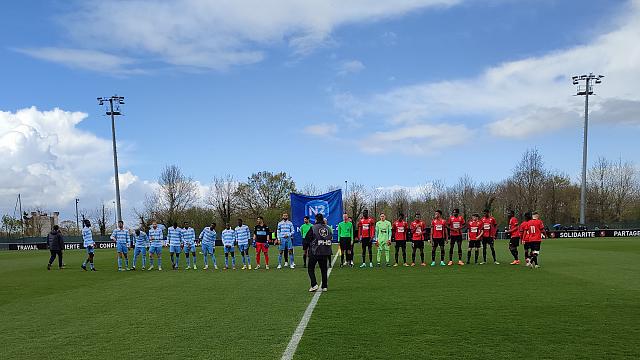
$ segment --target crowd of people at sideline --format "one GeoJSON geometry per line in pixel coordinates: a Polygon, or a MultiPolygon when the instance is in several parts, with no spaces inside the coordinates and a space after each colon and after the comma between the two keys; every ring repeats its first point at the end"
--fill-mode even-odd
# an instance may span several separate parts
{"type": "MultiPolygon", "coordinates": [[[[425,243],[431,246],[431,266],[446,266],[471,264],[472,254],[475,264],[487,264],[487,248],[490,252],[495,265],[499,265],[494,246],[497,232],[497,222],[486,208],[482,216],[474,213],[468,222],[455,208],[446,220],[441,211],[436,209],[430,223],[425,222],[420,213],[415,213],[413,220],[406,220],[402,213],[391,223],[383,212],[377,221],[365,210],[356,224],[348,214],[343,214],[343,221],[336,226],[340,255],[340,267],[354,267],[354,245],[359,242],[362,251],[360,268],[374,267],[373,246],[377,249],[376,266],[386,266],[427,266],[424,253],[425,243]],[[467,258],[463,259],[463,234],[468,239],[467,258]],[[395,243],[394,262],[390,258],[391,243],[395,243]],[[411,261],[407,259],[407,245],[411,246],[411,261]],[[450,243],[447,263],[446,260],[446,243],[450,243]],[[481,247],[483,259],[478,263],[481,247]],[[454,261],[454,253],[457,249],[457,262],[454,261]]],[[[136,271],[139,257],[143,270],[162,270],[162,247],[169,247],[171,269],[180,270],[181,257],[184,253],[185,270],[197,270],[196,239],[200,241],[204,270],[219,270],[215,254],[218,237],[217,226],[214,222],[200,231],[198,236],[187,220],[179,227],[176,222],[168,228],[154,221],[147,232],[137,229],[132,232],[120,220],[109,238],[116,244],[118,271],[136,271]],[[130,266],[129,249],[133,249],[133,258],[130,266]]],[[[251,246],[255,249],[255,269],[261,269],[264,257],[264,268],[269,269],[269,249],[271,245],[278,246],[278,270],[284,267],[295,268],[293,238],[298,231],[303,239],[303,266],[307,267],[313,237],[306,236],[314,226],[306,215],[302,225],[297,229],[289,219],[289,215],[285,212],[273,233],[262,217],[258,216],[253,231],[241,219],[237,219],[237,226],[232,227],[228,222],[220,234],[224,259],[223,270],[236,269],[236,252],[239,256],[243,269],[252,270],[252,259],[249,253],[251,246]]],[[[545,236],[545,228],[537,212],[525,213],[522,223],[518,221],[514,212],[510,211],[507,232],[509,239],[509,249],[514,258],[510,265],[520,265],[519,246],[524,245],[525,264],[533,268],[539,268],[540,243],[545,236]]],[[[64,239],[57,224],[47,237],[51,256],[47,267],[49,270],[57,257],[60,270],[64,267],[63,259],[64,239]]],[[[83,220],[82,236],[87,255],[81,266],[82,270],[95,270],[94,259],[96,246],[91,230],[90,220],[83,220]]],[[[334,227],[327,225],[327,218],[314,219],[326,226],[333,240],[334,227]]]]}

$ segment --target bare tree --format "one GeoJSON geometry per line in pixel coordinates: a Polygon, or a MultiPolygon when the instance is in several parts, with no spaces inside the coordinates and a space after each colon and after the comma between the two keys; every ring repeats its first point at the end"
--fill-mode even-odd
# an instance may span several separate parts
{"type": "Polygon", "coordinates": [[[287,204],[291,192],[295,192],[295,183],[289,175],[284,172],[274,173],[266,171],[251,174],[246,183],[239,184],[236,193],[239,205],[243,210],[248,212],[252,215],[259,215],[263,210],[283,209],[287,204]]]}
{"type": "Polygon", "coordinates": [[[354,219],[355,223],[366,207],[368,202],[368,195],[363,184],[351,183],[348,188],[348,198],[346,204],[346,208],[351,217],[354,219]]]}
{"type": "Polygon", "coordinates": [[[404,189],[398,189],[392,192],[389,197],[389,201],[395,212],[394,216],[401,214],[399,213],[406,214],[408,213],[411,198],[408,190],[403,188],[404,189]]]}
{"type": "Polygon", "coordinates": [[[228,174],[222,177],[215,177],[208,193],[206,201],[207,204],[213,207],[219,218],[225,223],[230,223],[232,215],[237,207],[237,203],[235,196],[238,186],[238,182],[230,175],[228,174]]]}
{"type": "Polygon", "coordinates": [[[517,204],[528,210],[534,210],[538,208],[539,202],[547,172],[544,168],[544,163],[537,149],[528,149],[523,155],[523,157],[514,170],[513,174],[509,180],[516,191],[519,200],[517,204]]]}
{"type": "Polygon", "coordinates": [[[199,196],[197,184],[192,178],[184,175],[179,167],[175,165],[169,165],[164,168],[161,173],[158,182],[160,187],[155,194],[148,196],[146,200],[147,204],[146,208],[151,211],[151,217],[154,213],[163,214],[169,224],[177,220],[177,214],[183,212],[187,209],[194,206],[199,196]]]}

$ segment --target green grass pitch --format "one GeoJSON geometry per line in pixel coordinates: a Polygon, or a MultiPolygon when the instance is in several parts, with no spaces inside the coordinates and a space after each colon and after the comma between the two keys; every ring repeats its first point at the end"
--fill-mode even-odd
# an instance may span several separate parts
{"type": "MultiPolygon", "coordinates": [[[[527,359],[614,358],[640,358],[640,238],[549,240],[543,243],[540,270],[506,265],[510,257],[504,241],[496,243],[501,265],[439,267],[352,269],[335,267],[330,277],[329,291],[321,296],[295,355],[299,359],[523,358],[527,359]]],[[[275,270],[277,255],[272,246],[270,271],[170,271],[168,253],[164,254],[165,271],[115,272],[115,250],[99,250],[96,255],[97,273],[83,272],[79,267],[85,251],[65,251],[67,269],[46,271],[48,252],[0,252],[0,359],[148,359],[171,358],[208,359],[279,359],[311,298],[306,270],[301,267],[301,250],[297,250],[298,269],[275,270]]],[[[217,248],[218,264],[222,262],[222,251],[217,248]]],[[[203,263],[200,255],[197,263],[201,269],[203,263]]],[[[359,250],[355,259],[360,264],[359,250]]]]}

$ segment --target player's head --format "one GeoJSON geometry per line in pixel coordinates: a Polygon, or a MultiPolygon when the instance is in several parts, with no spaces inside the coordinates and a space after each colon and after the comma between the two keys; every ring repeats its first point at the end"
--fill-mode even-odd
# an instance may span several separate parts
{"type": "Polygon", "coordinates": [[[258,225],[261,225],[261,227],[264,223],[263,217],[262,216],[258,216],[256,220],[258,225]]]}
{"type": "Polygon", "coordinates": [[[317,213],[319,214],[316,214],[315,219],[316,224],[323,224],[324,222],[324,218],[322,214],[321,213],[317,213]]]}
{"type": "Polygon", "coordinates": [[[487,208],[485,208],[483,212],[483,213],[485,217],[489,217],[490,215],[490,210],[487,208]]]}
{"type": "Polygon", "coordinates": [[[59,231],[59,227],[58,225],[54,225],[53,227],[53,231],[55,232],[59,231]]]}
{"type": "Polygon", "coordinates": [[[119,229],[123,229],[124,224],[122,220],[121,220],[119,221],[118,222],[118,227],[119,229]]]}
{"type": "Polygon", "coordinates": [[[363,216],[364,218],[368,218],[369,216],[369,212],[366,208],[363,212],[363,216]]]}
{"type": "Polygon", "coordinates": [[[532,214],[532,218],[537,220],[538,218],[539,220],[539,213],[536,211],[535,210],[532,214]]]}
{"type": "Polygon", "coordinates": [[[508,217],[509,219],[515,216],[515,214],[514,210],[509,210],[508,213],[508,217]]]}
{"type": "Polygon", "coordinates": [[[305,224],[309,224],[310,220],[309,216],[304,216],[304,222],[305,224]]]}
{"type": "Polygon", "coordinates": [[[173,222],[173,226],[174,228],[178,228],[178,226],[177,222],[173,222]]]}
{"type": "Polygon", "coordinates": [[[157,221],[153,220],[152,223],[152,227],[153,229],[157,229],[158,223],[157,225],[157,221]]]}
{"type": "Polygon", "coordinates": [[[442,211],[438,209],[439,210],[436,210],[434,214],[435,218],[440,218],[442,214],[442,211]]]}
{"type": "Polygon", "coordinates": [[[479,218],[479,214],[475,213],[473,214],[472,215],[472,219],[474,220],[478,220],[479,218]]]}
{"type": "Polygon", "coordinates": [[[89,219],[84,219],[83,222],[83,226],[89,228],[91,227],[91,223],[90,223],[89,219]]]}
{"type": "Polygon", "coordinates": [[[286,221],[287,219],[288,221],[289,215],[288,213],[287,213],[283,213],[282,215],[282,219],[286,221]]]}
{"type": "Polygon", "coordinates": [[[140,229],[136,229],[135,231],[135,235],[138,236],[140,236],[140,229]]]}
{"type": "Polygon", "coordinates": [[[532,214],[530,212],[526,212],[524,215],[525,220],[527,221],[532,220],[532,214]]]}
{"type": "Polygon", "coordinates": [[[183,228],[186,229],[189,227],[189,223],[188,221],[184,221],[183,224],[183,228]]]}
{"type": "Polygon", "coordinates": [[[399,220],[404,220],[404,215],[401,211],[398,216],[399,220]]]}
{"type": "Polygon", "coordinates": [[[456,217],[458,216],[460,212],[458,208],[454,208],[452,212],[453,216],[457,216],[456,217]]]}
{"type": "Polygon", "coordinates": [[[414,216],[416,220],[420,220],[421,218],[421,214],[418,212],[416,212],[414,216]]]}
{"type": "Polygon", "coordinates": [[[349,222],[353,222],[353,220],[351,216],[349,216],[348,219],[349,222]]]}
{"type": "Polygon", "coordinates": [[[229,222],[226,222],[225,225],[226,229],[231,229],[231,226],[229,222]]]}
{"type": "Polygon", "coordinates": [[[217,226],[218,225],[214,222],[212,222],[210,226],[210,229],[215,229],[217,226]]]}
{"type": "Polygon", "coordinates": [[[386,218],[386,217],[385,213],[381,213],[380,216],[380,220],[384,221],[386,218]]]}
{"type": "Polygon", "coordinates": [[[240,218],[238,218],[237,221],[238,226],[242,226],[243,224],[243,220],[240,218]]]}
{"type": "Polygon", "coordinates": [[[349,217],[347,213],[343,213],[343,221],[346,222],[347,222],[349,217]]]}

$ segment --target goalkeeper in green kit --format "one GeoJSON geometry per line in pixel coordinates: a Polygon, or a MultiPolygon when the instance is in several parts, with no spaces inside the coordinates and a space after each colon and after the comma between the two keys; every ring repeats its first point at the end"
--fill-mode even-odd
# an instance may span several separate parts
{"type": "Polygon", "coordinates": [[[391,233],[392,229],[392,225],[390,221],[386,220],[386,216],[383,212],[380,215],[380,220],[376,224],[375,233],[376,237],[376,241],[375,243],[378,248],[377,256],[377,260],[378,266],[381,266],[381,255],[383,251],[385,254],[385,262],[387,267],[391,266],[389,261],[390,257],[391,233]]]}

